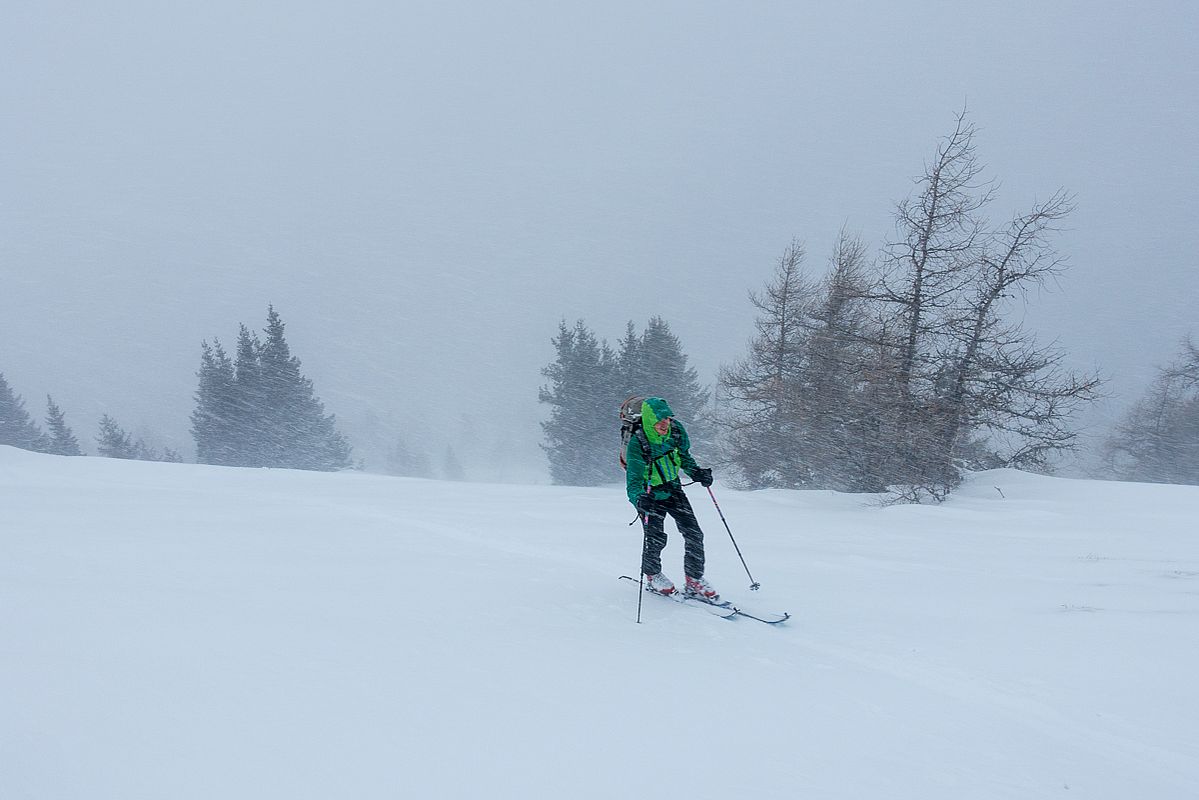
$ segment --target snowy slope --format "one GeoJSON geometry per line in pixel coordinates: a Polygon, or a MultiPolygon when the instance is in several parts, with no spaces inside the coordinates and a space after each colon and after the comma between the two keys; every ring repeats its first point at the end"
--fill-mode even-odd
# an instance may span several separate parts
{"type": "MultiPolygon", "coordinates": [[[[717,492],[761,591],[754,594],[705,492],[691,491],[709,542],[709,578],[727,597],[795,615],[782,627],[720,618],[648,596],[636,625],[636,588],[616,577],[637,570],[640,536],[619,488],[581,489],[440,483],[351,473],[321,474],[42,456],[0,446],[0,798],[478,798],[482,797],[893,798],[1193,798],[1199,795],[1199,488],[1056,480],[1007,470],[980,474],[944,507],[878,507],[855,497],[822,492],[717,492]]],[[[667,573],[682,578],[677,533],[666,553],[667,573]]]]}

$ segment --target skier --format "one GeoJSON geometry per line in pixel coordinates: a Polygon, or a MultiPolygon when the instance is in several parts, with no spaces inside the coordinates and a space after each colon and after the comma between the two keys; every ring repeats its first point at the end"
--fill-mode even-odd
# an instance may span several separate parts
{"type": "Polygon", "coordinates": [[[704,577],[704,556],[703,534],[679,479],[680,468],[706,488],[712,484],[712,470],[699,466],[689,452],[690,442],[684,426],[673,418],[673,411],[664,399],[650,396],[641,403],[640,424],[629,439],[625,452],[627,495],[641,516],[644,528],[642,571],[651,590],[664,594],[675,593],[675,585],[662,571],[660,554],[668,542],[664,526],[667,513],[674,519],[685,545],[684,567],[685,575],[684,594],[712,601],[718,598],[717,593],[704,577]]]}

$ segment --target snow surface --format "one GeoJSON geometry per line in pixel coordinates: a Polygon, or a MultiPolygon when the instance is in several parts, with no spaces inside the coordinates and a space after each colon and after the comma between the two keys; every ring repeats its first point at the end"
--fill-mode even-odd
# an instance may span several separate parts
{"type": "MultiPolygon", "coordinates": [[[[637,570],[640,536],[619,486],[595,489],[446,483],[352,473],[322,474],[46,456],[0,447],[0,798],[480,798],[484,797],[889,798],[1194,798],[1199,796],[1199,550],[1199,488],[1054,479],[1009,471],[979,473],[946,505],[886,507],[832,492],[734,492],[717,486],[718,497],[761,591],[754,593],[705,492],[690,492],[708,538],[709,578],[727,597],[758,609],[793,612],[784,626],[722,619],[647,595],[636,625],[637,589],[616,577],[637,570]]],[[[681,543],[668,522],[667,572],[681,580],[681,543]]]]}

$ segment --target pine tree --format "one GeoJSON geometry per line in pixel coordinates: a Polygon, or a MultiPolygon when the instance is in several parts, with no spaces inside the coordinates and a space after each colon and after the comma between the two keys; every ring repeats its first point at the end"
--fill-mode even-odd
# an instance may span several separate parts
{"type": "Polygon", "coordinates": [[[551,405],[550,419],[541,423],[545,439],[541,446],[549,461],[551,478],[555,484],[591,486],[619,479],[618,454],[619,441],[618,428],[614,421],[623,398],[616,376],[616,358],[607,342],[600,342],[580,319],[573,329],[561,321],[558,334],[552,341],[556,351],[556,359],[541,372],[551,382],[539,390],[539,401],[551,405]]]}
{"type": "Polygon", "coordinates": [[[105,413],[100,420],[97,441],[99,454],[104,457],[123,459],[138,459],[145,455],[145,446],[142,442],[134,443],[128,433],[112,418],[105,413]]]}
{"type": "Polygon", "coordinates": [[[0,445],[8,445],[32,451],[47,452],[49,447],[49,441],[30,417],[24,406],[23,399],[14,393],[1,372],[0,374],[0,445]]]}
{"type": "Polygon", "coordinates": [[[217,339],[212,345],[202,341],[201,367],[197,374],[199,385],[195,396],[196,406],[191,416],[191,431],[196,444],[196,462],[203,464],[230,465],[239,463],[238,452],[242,444],[237,435],[238,408],[235,399],[235,380],[233,364],[217,339]]]}
{"type": "Polygon", "coordinates": [[[267,438],[269,407],[265,392],[261,359],[262,345],[257,335],[249,330],[244,324],[240,324],[234,369],[234,380],[231,390],[231,402],[233,409],[230,425],[234,443],[232,464],[257,467],[272,465],[267,438]]]}
{"type": "Polygon", "coordinates": [[[269,307],[265,342],[241,324],[235,361],[231,361],[220,347],[204,344],[192,430],[200,462],[320,470],[335,470],[350,467],[350,444],[336,428],[334,415],[324,413],[324,406],[314,394],[312,382],[300,372],[300,360],[291,354],[284,333],[284,323],[273,307],[269,307]]]}
{"type": "Polygon", "coordinates": [[[49,395],[47,395],[47,413],[46,424],[49,432],[48,439],[47,452],[60,455],[75,456],[82,455],[78,441],[66,423],[64,414],[49,395]]]}
{"type": "Polygon", "coordinates": [[[133,444],[133,457],[137,460],[157,462],[176,463],[182,463],[182,458],[178,452],[168,447],[164,447],[162,452],[146,444],[145,440],[139,437],[133,444]]]}
{"type": "Polygon", "coordinates": [[[265,414],[259,431],[262,437],[261,448],[271,466],[316,470],[334,470],[347,468],[351,464],[349,443],[335,428],[335,416],[325,414],[323,405],[314,394],[312,382],[300,372],[300,360],[292,355],[284,335],[284,324],[276,311],[270,306],[265,340],[259,350],[259,365],[261,370],[262,410],[265,414]]]}
{"type": "Polygon", "coordinates": [[[627,322],[625,335],[618,343],[615,357],[618,394],[628,397],[636,395],[652,396],[646,388],[648,381],[648,374],[641,356],[642,335],[637,333],[634,323],[631,320],[627,322]]]}
{"type": "Polygon", "coordinates": [[[656,396],[667,399],[676,415],[685,423],[692,443],[706,443],[709,438],[709,420],[707,410],[710,394],[700,383],[697,371],[688,365],[688,358],[679,339],[672,333],[668,323],[662,317],[653,317],[641,337],[637,353],[639,368],[642,374],[641,395],[656,396]]]}

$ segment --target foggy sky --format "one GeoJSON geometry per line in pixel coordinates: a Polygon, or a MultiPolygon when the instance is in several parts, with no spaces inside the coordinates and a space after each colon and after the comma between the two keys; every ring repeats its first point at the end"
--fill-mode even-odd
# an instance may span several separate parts
{"type": "MultiPolygon", "coordinates": [[[[0,19],[0,369],[39,420],[50,392],[89,451],[102,412],[190,454],[189,420],[202,339],[234,340],[239,321],[260,329],[273,302],[316,390],[365,456],[379,430],[408,429],[425,443],[445,434],[527,438],[512,451],[538,471],[536,394],[558,320],[581,318],[613,342],[627,321],[665,316],[707,383],[719,365],[740,357],[753,330],[746,291],[760,288],[792,236],[806,241],[812,270],[822,270],[843,225],[877,248],[893,231],[892,212],[964,105],[978,127],[978,153],[1002,186],[992,212],[998,223],[1065,186],[1079,205],[1056,244],[1072,265],[1057,288],[1028,307],[1028,323],[1069,351],[1071,367],[1103,370],[1115,395],[1098,416],[1117,412],[1196,325],[1199,278],[1198,12],[1194,3],[1003,3],[985,11],[950,2],[864,2],[833,10],[814,3],[248,3],[7,3],[0,19]],[[370,431],[371,414],[390,423],[370,431]]],[[[507,478],[490,458],[466,466],[472,479],[507,478]]]]}

